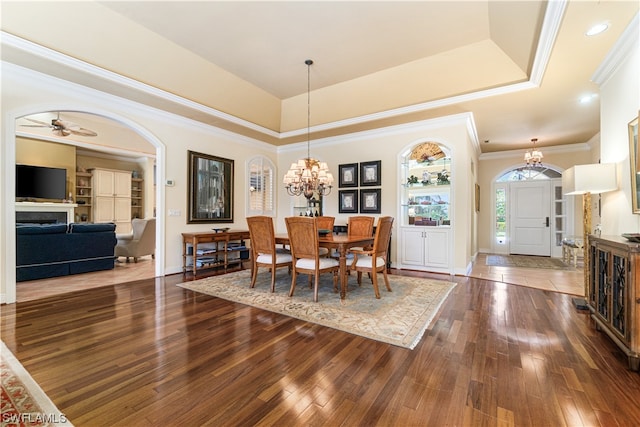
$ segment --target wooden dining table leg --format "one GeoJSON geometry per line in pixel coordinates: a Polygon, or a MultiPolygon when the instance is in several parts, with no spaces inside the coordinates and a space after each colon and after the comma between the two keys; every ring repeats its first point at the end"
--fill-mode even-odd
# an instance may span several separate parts
{"type": "Polygon", "coordinates": [[[339,245],[339,261],[340,283],[340,298],[345,300],[347,288],[347,271],[346,256],[347,248],[343,245],[339,245]]]}

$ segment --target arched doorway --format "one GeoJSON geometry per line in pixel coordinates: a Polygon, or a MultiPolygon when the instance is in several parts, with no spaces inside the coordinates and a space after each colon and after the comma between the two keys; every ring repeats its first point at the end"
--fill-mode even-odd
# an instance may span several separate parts
{"type": "Polygon", "coordinates": [[[492,235],[493,252],[501,254],[516,254],[562,257],[562,238],[574,234],[573,204],[567,201],[562,192],[562,169],[552,165],[546,165],[542,167],[514,167],[503,171],[497,175],[493,183],[492,204],[493,208],[492,235]]]}
{"type": "MultiPolygon", "coordinates": [[[[133,133],[154,147],[156,160],[155,175],[158,182],[164,182],[165,176],[165,145],[152,133],[141,125],[127,118],[109,111],[103,111],[92,107],[80,106],[74,108],[67,105],[42,105],[25,107],[17,111],[8,111],[4,117],[5,129],[6,155],[3,165],[3,179],[6,184],[7,201],[2,219],[6,237],[3,241],[3,250],[5,254],[5,270],[3,277],[5,285],[4,302],[13,304],[16,300],[16,282],[15,269],[16,265],[15,248],[16,241],[15,230],[16,219],[15,212],[15,182],[16,136],[20,131],[17,121],[23,117],[46,112],[65,112],[95,116],[96,120],[112,124],[133,133]]],[[[156,223],[156,239],[155,276],[164,276],[164,254],[165,240],[163,215],[158,215],[156,223]]],[[[164,212],[165,198],[164,186],[158,184],[155,191],[156,211],[160,213],[164,212]]],[[[73,143],[86,148],[92,145],[78,140],[73,143]]],[[[120,148],[125,150],[130,148],[120,148]]]]}

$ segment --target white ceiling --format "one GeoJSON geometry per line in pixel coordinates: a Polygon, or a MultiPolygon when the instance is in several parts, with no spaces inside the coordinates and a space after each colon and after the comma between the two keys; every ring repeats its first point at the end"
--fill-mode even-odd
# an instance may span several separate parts
{"type": "MultiPolygon", "coordinates": [[[[3,5],[2,30],[14,35],[173,94],[207,108],[200,109],[163,101],[164,108],[197,120],[239,132],[278,145],[300,141],[306,122],[307,71],[303,60],[312,59],[311,79],[314,138],[463,112],[473,112],[482,152],[526,148],[531,138],[539,138],[539,147],[586,142],[599,132],[599,105],[597,97],[591,104],[579,104],[580,96],[597,93],[598,87],[590,79],[638,10],[638,2],[605,0],[564,2],[480,1],[339,2],[317,1],[79,2],[19,2],[3,5]],[[606,33],[591,39],[583,34],[591,25],[605,20],[611,25],[606,33]]],[[[3,60],[46,70],[72,80],[81,76],[46,61],[35,61],[4,47],[3,60]]],[[[158,99],[83,75],[83,84],[153,105],[158,99]]]]}

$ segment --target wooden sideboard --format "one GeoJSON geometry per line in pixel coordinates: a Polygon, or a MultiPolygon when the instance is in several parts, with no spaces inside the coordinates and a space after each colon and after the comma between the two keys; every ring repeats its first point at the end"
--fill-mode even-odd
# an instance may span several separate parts
{"type": "Polygon", "coordinates": [[[589,246],[588,250],[590,265],[588,289],[589,293],[588,298],[589,307],[598,329],[603,331],[627,354],[630,370],[638,371],[640,364],[640,243],[632,243],[619,236],[589,236],[589,246]]]}

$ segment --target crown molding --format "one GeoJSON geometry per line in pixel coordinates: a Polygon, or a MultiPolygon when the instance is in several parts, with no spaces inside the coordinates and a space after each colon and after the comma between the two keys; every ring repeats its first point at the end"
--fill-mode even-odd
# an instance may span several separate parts
{"type": "MultiPolygon", "coordinates": [[[[546,147],[538,147],[541,151],[543,150],[547,153],[562,154],[575,152],[590,151],[592,147],[587,143],[578,143],[574,144],[546,147]]],[[[517,150],[509,150],[497,152],[484,153],[479,156],[479,160],[485,160],[508,159],[517,157],[522,158],[529,149],[519,149],[517,150]]]]}
{"type": "MultiPolygon", "coordinates": [[[[1,61],[1,67],[3,79],[19,81],[27,84],[35,90],[53,90],[65,93],[72,93],[77,97],[89,99],[104,106],[99,110],[91,106],[85,106],[66,101],[62,104],[38,106],[41,111],[55,111],[59,110],[81,112],[99,115],[113,120],[128,128],[127,123],[116,118],[131,114],[155,121],[159,120],[177,127],[190,129],[218,137],[231,139],[236,143],[240,143],[252,148],[275,152],[275,148],[272,144],[197,121],[186,117],[110,94],[104,92],[7,62],[1,61]],[[117,110],[117,116],[112,113],[117,110]]],[[[47,136],[37,135],[22,131],[17,131],[15,135],[48,140],[55,142],[69,143],[69,138],[65,139],[54,140],[47,136]]],[[[102,149],[95,146],[93,149],[102,149]]]]}
{"type": "Polygon", "coordinates": [[[616,71],[634,51],[640,49],[640,45],[639,41],[640,35],[640,11],[634,17],[614,45],[590,79],[599,86],[605,83],[616,71]]]}
{"type": "MultiPolygon", "coordinates": [[[[475,134],[475,126],[472,113],[460,113],[456,114],[391,126],[369,130],[360,131],[342,135],[310,140],[315,146],[322,146],[326,147],[336,145],[341,145],[350,142],[365,140],[370,140],[374,137],[378,138],[381,137],[399,135],[419,131],[439,129],[449,126],[457,126],[464,125],[472,141],[475,134]]],[[[278,147],[277,153],[295,152],[307,147],[307,141],[296,143],[278,147]]],[[[474,146],[478,145],[478,141],[476,136],[474,146]]]]}
{"type": "MultiPolygon", "coordinates": [[[[31,55],[108,82],[121,88],[125,88],[193,110],[206,114],[216,119],[228,122],[273,138],[282,139],[303,135],[309,132],[320,132],[420,112],[466,102],[535,88],[539,86],[547,66],[567,5],[567,0],[549,2],[546,9],[538,45],[532,67],[531,74],[526,81],[442,99],[425,102],[342,120],[327,123],[285,132],[277,132],[207,106],[93,65],[5,32],[0,32],[0,38],[3,48],[12,48],[31,55]]],[[[472,130],[472,139],[477,140],[476,131],[472,130]]],[[[480,151],[479,144],[474,143],[480,151]]]]}
{"type": "Polygon", "coordinates": [[[221,120],[227,121],[236,125],[244,127],[272,137],[278,137],[278,133],[253,123],[174,94],[94,65],[85,62],[30,41],[2,31],[0,37],[3,48],[12,48],[31,55],[95,77],[103,81],[107,81],[118,86],[130,89],[177,104],[181,106],[201,112],[221,120]]]}

